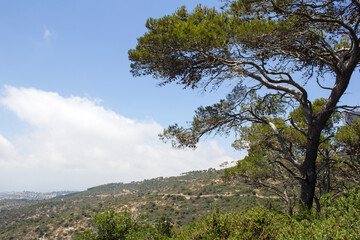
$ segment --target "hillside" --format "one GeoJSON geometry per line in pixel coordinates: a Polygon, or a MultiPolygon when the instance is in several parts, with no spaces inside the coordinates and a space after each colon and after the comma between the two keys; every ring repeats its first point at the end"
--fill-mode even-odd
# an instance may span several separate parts
{"type": "Polygon", "coordinates": [[[174,221],[175,227],[183,226],[202,216],[214,212],[217,208],[221,211],[244,209],[271,201],[273,202],[277,200],[267,196],[265,192],[249,190],[245,185],[222,182],[223,171],[212,169],[202,171],[196,171],[183,174],[181,176],[165,178],[161,177],[140,182],[122,183],[112,183],[91,188],[86,191],[46,200],[0,200],[0,239],[38,239],[42,237],[50,239],[71,239],[78,232],[89,226],[93,215],[106,209],[113,208],[117,211],[129,209],[133,216],[153,221],[164,215],[169,217],[174,221]],[[12,206],[17,204],[17,209],[12,206]]]}
{"type": "Polygon", "coordinates": [[[22,192],[0,192],[0,200],[7,199],[18,199],[37,200],[42,200],[49,199],[66,195],[71,194],[76,192],[72,191],[61,191],[46,193],[36,192],[24,191],[22,192]]]}

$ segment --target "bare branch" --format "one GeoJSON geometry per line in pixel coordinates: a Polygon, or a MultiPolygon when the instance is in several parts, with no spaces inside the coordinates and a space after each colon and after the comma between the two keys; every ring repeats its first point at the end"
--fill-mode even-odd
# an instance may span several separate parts
{"type": "Polygon", "coordinates": [[[306,137],[307,136],[306,132],[305,132],[297,127],[292,118],[290,118],[290,122],[292,126],[293,126],[295,130],[299,131],[302,135],[306,137]]]}
{"type": "Polygon", "coordinates": [[[300,168],[300,164],[292,157],[287,148],[284,140],[280,134],[279,134],[278,130],[275,125],[271,122],[267,122],[268,125],[270,126],[274,133],[277,138],[277,139],[281,146],[283,154],[285,155],[285,159],[286,159],[290,162],[297,168],[299,169],[300,168]]]}
{"type": "Polygon", "coordinates": [[[360,106],[352,106],[346,105],[342,105],[340,106],[336,106],[335,109],[343,109],[350,112],[354,111],[360,108],[360,106]]]}
{"type": "MultiPolygon", "coordinates": [[[[300,177],[296,174],[290,169],[286,166],[280,161],[274,161],[269,164],[277,164],[279,165],[284,169],[295,179],[299,181],[304,181],[304,179],[300,177]]],[[[281,157],[278,158],[282,159],[281,157]]]]}
{"type": "Polygon", "coordinates": [[[319,78],[316,78],[316,79],[318,86],[322,88],[323,89],[328,90],[332,90],[332,88],[322,86],[319,81],[319,78]]]}
{"type": "Polygon", "coordinates": [[[295,160],[289,152],[288,148],[287,148],[284,140],[280,134],[276,126],[271,122],[264,119],[260,118],[251,110],[249,112],[257,119],[262,122],[268,125],[273,131],[281,147],[281,151],[284,155],[286,160],[287,160],[292,163],[295,167],[299,169],[300,168],[300,164],[295,160]]]}
{"type": "Polygon", "coordinates": [[[313,22],[330,23],[337,24],[348,30],[349,33],[354,42],[356,42],[358,38],[357,37],[356,31],[350,26],[344,22],[339,20],[338,18],[331,18],[331,16],[327,16],[323,15],[324,16],[315,17],[311,16],[311,15],[304,12],[298,12],[300,11],[295,12],[291,12],[286,10],[282,8],[273,1],[271,1],[272,4],[274,8],[278,10],[289,15],[295,15],[302,16],[308,19],[309,21],[313,22]]]}

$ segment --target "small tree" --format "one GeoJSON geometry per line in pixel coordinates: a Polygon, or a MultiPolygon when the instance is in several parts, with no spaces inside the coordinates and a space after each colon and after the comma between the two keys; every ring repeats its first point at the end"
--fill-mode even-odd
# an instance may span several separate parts
{"type": "Polygon", "coordinates": [[[158,220],[154,226],[146,222],[140,222],[136,219],[132,217],[128,211],[116,213],[113,209],[109,209],[103,213],[96,214],[93,219],[93,229],[88,229],[80,233],[76,238],[78,240],[113,240],[126,239],[130,240],[151,239],[158,240],[163,239],[167,239],[171,237],[172,224],[171,219],[163,217],[158,220]]]}
{"type": "Polygon", "coordinates": [[[125,239],[130,232],[134,232],[139,229],[139,227],[135,219],[132,218],[129,212],[126,211],[118,214],[115,213],[114,209],[111,209],[101,214],[96,214],[93,219],[94,229],[89,229],[85,231],[76,238],[79,240],[112,240],[125,239]]]}
{"type": "MultiPolygon", "coordinates": [[[[192,88],[213,86],[215,88],[230,78],[236,85],[229,101],[222,101],[217,105],[199,109],[191,127],[187,130],[176,125],[168,127],[162,137],[175,139],[173,143],[183,146],[194,147],[203,135],[210,132],[220,133],[231,129],[231,124],[242,125],[251,122],[266,124],[270,127],[280,147],[278,154],[300,173],[296,178],[300,185],[300,200],[304,207],[310,209],[313,204],[317,179],[318,148],[321,142],[321,135],[334,111],[338,108],[350,108],[350,106],[338,106],[338,102],[348,87],[352,74],[359,65],[360,55],[359,27],[360,21],[360,2],[356,0],[334,0],[312,1],[295,0],[287,1],[241,0],[235,1],[227,0],[222,12],[199,6],[192,12],[188,12],[184,6],[171,15],[158,19],[149,19],[146,24],[148,31],[144,36],[139,38],[137,48],[129,51],[129,57],[132,62],[131,67],[134,76],[151,75],[165,80],[160,84],[175,82],[192,88]],[[305,139],[305,148],[301,158],[292,155],[291,149],[278,129],[277,123],[269,116],[278,114],[280,104],[285,107],[293,104],[301,110],[305,120],[303,129],[293,126],[305,139]],[[330,91],[326,101],[319,111],[313,111],[312,103],[304,84],[311,80],[317,82],[319,87],[330,91]],[[227,108],[238,109],[235,115],[229,116],[227,108]],[[249,99],[255,100],[254,104],[249,99]]],[[[289,169],[283,168],[290,174],[289,169]]]]}
{"type": "Polygon", "coordinates": [[[165,236],[170,237],[171,237],[172,233],[173,224],[172,220],[169,217],[163,216],[159,219],[158,219],[155,225],[155,230],[156,228],[157,232],[165,236]]]}
{"type": "Polygon", "coordinates": [[[360,119],[356,119],[352,121],[351,125],[344,126],[340,128],[336,135],[335,140],[336,138],[336,143],[339,147],[341,152],[345,153],[347,156],[343,157],[341,163],[345,164],[349,169],[348,175],[355,183],[360,184],[360,119]]]}
{"type": "MultiPolygon", "coordinates": [[[[306,130],[306,120],[300,108],[295,109],[289,113],[283,110],[283,105],[278,106],[282,114],[266,118],[276,125],[278,133],[281,137],[283,145],[279,144],[278,138],[271,127],[265,122],[254,122],[249,126],[242,126],[237,129],[239,139],[232,144],[234,148],[240,150],[246,149],[248,153],[244,159],[238,161],[237,165],[232,168],[226,169],[225,176],[227,180],[238,176],[255,187],[266,188],[284,200],[288,207],[289,213],[292,213],[299,192],[298,179],[300,174],[298,169],[288,162],[281,154],[283,147],[286,147],[293,158],[301,160],[306,150],[306,137],[300,132],[306,130]]],[[[328,193],[338,181],[330,170],[336,162],[337,153],[332,146],[336,129],[335,124],[339,122],[340,118],[340,113],[334,113],[328,122],[320,138],[321,142],[318,149],[319,153],[317,164],[317,177],[320,181],[317,184],[317,189],[315,198],[318,209],[320,209],[319,200],[321,195],[328,193]]],[[[313,112],[319,111],[326,102],[326,99],[321,98],[315,100],[312,105],[313,112]]],[[[272,98],[271,102],[274,105],[276,101],[272,98]]],[[[276,111],[272,110],[273,114],[276,111]]]]}

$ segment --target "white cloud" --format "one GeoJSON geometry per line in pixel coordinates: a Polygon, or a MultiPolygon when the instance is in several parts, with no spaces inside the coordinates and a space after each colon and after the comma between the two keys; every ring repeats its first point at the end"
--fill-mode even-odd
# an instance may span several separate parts
{"type": "Polygon", "coordinates": [[[54,92],[47,92],[31,88],[18,88],[8,86],[4,88],[4,94],[0,99],[0,105],[7,108],[32,127],[29,131],[15,138],[11,142],[0,135],[0,188],[17,188],[22,187],[31,190],[39,190],[46,191],[64,189],[80,189],[110,182],[125,182],[147,178],[176,175],[184,171],[217,167],[221,162],[234,160],[215,142],[210,141],[200,145],[196,151],[190,150],[175,150],[158,140],[158,134],[164,128],[154,121],[136,121],[122,116],[101,106],[98,101],[73,96],[65,98],[54,92]],[[11,184],[7,179],[12,179],[11,184]]]}
{"type": "Polygon", "coordinates": [[[0,166],[7,163],[7,161],[15,157],[16,157],[16,151],[13,145],[6,139],[0,134],[0,166]]]}

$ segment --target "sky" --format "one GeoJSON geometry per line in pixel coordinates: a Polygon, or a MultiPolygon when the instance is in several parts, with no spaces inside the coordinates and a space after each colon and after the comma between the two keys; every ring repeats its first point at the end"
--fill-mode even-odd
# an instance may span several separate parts
{"type": "MultiPolygon", "coordinates": [[[[184,4],[190,9],[202,2],[193,0],[183,1],[167,1],[163,0],[151,1],[139,0],[125,1],[80,1],[35,1],[0,1],[0,28],[2,33],[0,40],[0,191],[39,191],[44,192],[64,190],[81,190],[98,185],[113,182],[128,182],[164,176],[175,176],[187,171],[218,167],[222,162],[236,160],[240,154],[231,149],[229,141],[209,137],[195,150],[177,150],[162,142],[157,135],[166,127],[176,122],[185,125],[192,117],[197,106],[213,104],[226,95],[226,87],[216,92],[204,93],[199,90],[183,90],[181,86],[174,85],[159,87],[158,82],[150,77],[134,78],[130,72],[130,65],[127,52],[136,46],[137,38],[146,33],[145,22],[150,17],[157,18],[170,14],[184,4]]],[[[208,6],[220,5],[218,1],[206,1],[208,6]]]]}
{"type": "MultiPolygon", "coordinates": [[[[65,190],[84,190],[91,187],[112,182],[129,182],[158,177],[174,176],[186,171],[213,168],[226,161],[230,162],[240,159],[244,154],[233,150],[230,146],[232,139],[208,137],[201,142],[196,150],[177,150],[159,140],[158,134],[170,124],[177,123],[184,125],[191,119],[197,107],[217,103],[231,88],[231,83],[223,86],[219,90],[205,93],[199,90],[183,89],[177,84],[159,87],[156,80],[149,76],[134,78],[130,72],[130,64],[127,53],[129,49],[135,48],[137,39],[146,32],[145,23],[149,17],[158,18],[171,13],[184,4],[191,10],[199,3],[209,6],[220,6],[220,1],[181,0],[177,1],[159,0],[148,1],[144,0],[114,0],[96,1],[92,0],[34,1],[18,0],[20,1],[0,1],[0,191],[36,191],[45,192],[65,190]]],[[[345,101],[360,105],[359,96],[349,90],[349,94],[344,97],[345,101]]],[[[349,88],[353,90],[360,87],[358,81],[349,88]]]]}

